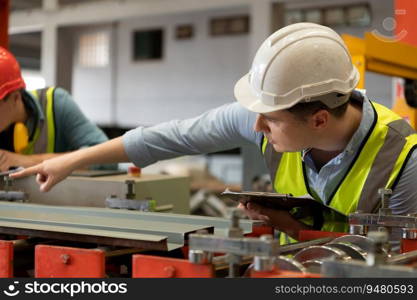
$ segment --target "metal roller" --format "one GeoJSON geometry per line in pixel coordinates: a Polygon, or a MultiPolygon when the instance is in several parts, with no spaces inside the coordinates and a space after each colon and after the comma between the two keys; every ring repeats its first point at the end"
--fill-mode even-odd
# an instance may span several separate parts
{"type": "Polygon", "coordinates": [[[322,260],[331,258],[344,261],[352,259],[346,252],[335,247],[325,245],[323,246],[311,246],[304,249],[300,251],[294,255],[294,259],[302,264],[309,272],[316,273],[320,273],[321,263],[322,260]]]}
{"type": "Polygon", "coordinates": [[[367,256],[367,252],[365,251],[360,247],[352,243],[341,242],[335,243],[336,242],[332,242],[325,245],[330,246],[334,248],[337,248],[343,251],[347,254],[353,259],[355,259],[365,261],[367,256]]]}
{"type": "Polygon", "coordinates": [[[323,262],[324,261],[318,260],[309,260],[302,263],[303,267],[305,267],[308,271],[310,273],[314,273],[319,274],[321,273],[321,269],[323,262]]]}
{"type": "Polygon", "coordinates": [[[311,260],[319,260],[328,258],[332,258],[344,260],[351,258],[342,250],[330,246],[324,245],[326,246],[311,246],[304,249],[295,254],[294,257],[295,260],[302,263],[311,260]]]}
{"type": "Polygon", "coordinates": [[[293,259],[283,256],[278,256],[277,258],[276,256],[275,263],[276,267],[280,270],[284,270],[298,272],[307,273],[307,268],[305,267],[299,262],[293,259]]]}
{"type": "Polygon", "coordinates": [[[358,235],[346,235],[334,239],[331,243],[340,243],[351,244],[355,245],[359,247],[363,250],[365,251],[369,251],[372,247],[373,243],[370,239],[364,236],[358,235]]]}

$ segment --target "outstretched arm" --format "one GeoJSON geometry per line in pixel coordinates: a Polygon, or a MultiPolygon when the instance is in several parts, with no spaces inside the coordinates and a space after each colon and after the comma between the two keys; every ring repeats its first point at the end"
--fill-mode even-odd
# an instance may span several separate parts
{"type": "Polygon", "coordinates": [[[15,153],[8,151],[4,150],[0,150],[0,171],[7,171],[11,167],[29,167],[40,163],[45,160],[53,158],[59,156],[64,154],[62,153],[49,153],[37,154],[27,155],[15,153]]]}
{"type": "Polygon", "coordinates": [[[76,169],[82,168],[92,164],[105,163],[112,163],[129,161],[125,152],[121,136],[119,137],[104,143],[88,148],[86,148],[50,159],[46,160],[39,164],[16,173],[9,175],[13,178],[18,178],[38,174],[36,179],[40,187],[41,191],[46,192],[50,190],[53,186],[67,177],[76,169]]]}
{"type": "Polygon", "coordinates": [[[47,160],[38,165],[14,174],[14,178],[35,174],[38,174],[37,181],[41,186],[41,191],[48,191],[57,183],[69,175],[73,170],[93,164],[122,162],[130,160],[138,166],[144,167],[158,161],[185,155],[200,154],[229,149],[251,143],[258,145],[261,135],[253,132],[253,124],[256,118],[256,114],[247,111],[237,103],[233,103],[212,110],[192,119],[168,122],[147,128],[139,127],[128,132],[122,137],[88,148],[76,151],[51,160],[47,160]]]}

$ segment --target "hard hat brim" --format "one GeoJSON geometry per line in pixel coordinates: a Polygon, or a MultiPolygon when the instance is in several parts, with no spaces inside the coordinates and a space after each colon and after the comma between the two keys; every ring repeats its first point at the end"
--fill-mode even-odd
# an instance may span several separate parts
{"type": "Polygon", "coordinates": [[[241,78],[235,85],[234,90],[234,94],[237,101],[248,110],[258,113],[267,113],[280,110],[286,109],[292,106],[287,104],[283,105],[267,105],[262,102],[262,100],[257,97],[252,91],[249,80],[249,73],[241,78]]]}

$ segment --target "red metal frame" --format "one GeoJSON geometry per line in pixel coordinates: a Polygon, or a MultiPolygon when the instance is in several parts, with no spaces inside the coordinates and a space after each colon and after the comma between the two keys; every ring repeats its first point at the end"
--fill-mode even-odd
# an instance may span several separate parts
{"type": "Polygon", "coordinates": [[[321,278],[320,274],[306,273],[297,272],[282,270],[278,270],[274,268],[272,271],[266,272],[260,272],[252,270],[250,273],[250,277],[253,278],[321,278]]]}
{"type": "Polygon", "coordinates": [[[401,242],[401,253],[409,252],[412,251],[417,250],[417,240],[411,239],[402,239],[401,242]]]}
{"type": "Polygon", "coordinates": [[[329,237],[331,237],[336,238],[341,236],[348,235],[348,233],[334,232],[321,231],[311,230],[303,230],[299,232],[298,240],[301,241],[305,241],[322,238],[329,237]]]}
{"type": "Polygon", "coordinates": [[[88,249],[43,245],[37,245],[35,249],[35,277],[40,278],[52,277],[69,278],[83,277],[84,278],[101,278],[105,277],[105,255],[104,251],[97,249],[88,249]]]}
{"type": "Polygon", "coordinates": [[[417,44],[417,28],[415,25],[415,18],[417,11],[417,2],[414,0],[394,0],[394,15],[396,23],[395,29],[396,37],[402,41],[410,44],[416,46],[417,44]]]}
{"type": "Polygon", "coordinates": [[[7,50],[8,46],[8,33],[9,13],[9,0],[0,0],[0,46],[6,48],[7,50]]]}
{"type": "Polygon", "coordinates": [[[200,265],[194,264],[188,261],[188,260],[154,256],[136,254],[138,255],[133,255],[132,262],[132,277],[135,278],[210,278],[214,277],[214,272],[212,264],[200,265]]]}
{"type": "Polygon", "coordinates": [[[13,277],[13,242],[11,241],[2,241],[1,239],[0,244],[0,278],[9,278],[13,277]]]}

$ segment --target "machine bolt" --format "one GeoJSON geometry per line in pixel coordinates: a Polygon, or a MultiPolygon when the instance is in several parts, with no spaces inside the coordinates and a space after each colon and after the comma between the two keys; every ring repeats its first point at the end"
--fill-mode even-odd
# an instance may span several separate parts
{"type": "Polygon", "coordinates": [[[133,180],[126,180],[125,182],[127,186],[127,190],[126,197],[128,199],[135,199],[135,195],[136,196],[134,191],[135,181],[133,180]]]}
{"type": "Polygon", "coordinates": [[[270,234],[264,234],[260,236],[260,239],[263,241],[268,241],[266,242],[273,241],[273,236],[270,234]]]}
{"type": "Polygon", "coordinates": [[[274,260],[272,257],[264,256],[255,256],[254,259],[254,270],[260,272],[269,272],[273,270],[274,264],[274,260]]]}
{"type": "Polygon", "coordinates": [[[211,262],[212,258],[212,254],[204,251],[202,250],[196,250],[192,249],[190,250],[189,251],[189,261],[194,264],[207,264],[211,262]]]}
{"type": "Polygon", "coordinates": [[[384,249],[385,244],[388,242],[388,233],[385,231],[370,231],[367,236],[372,242],[371,248],[367,256],[366,261],[369,266],[373,266],[386,263],[387,259],[387,255],[384,249]]]}
{"type": "Polygon", "coordinates": [[[392,190],[390,189],[383,188],[379,188],[378,191],[378,193],[381,199],[381,207],[384,208],[388,208],[389,206],[389,198],[390,198],[392,194],[392,190]]]}
{"type": "Polygon", "coordinates": [[[4,182],[4,189],[5,191],[9,191],[10,189],[13,185],[13,178],[12,178],[8,176],[4,176],[3,178],[4,182]]]}
{"type": "Polygon", "coordinates": [[[235,209],[231,213],[231,227],[239,227],[240,213],[240,211],[235,209]]]}
{"type": "MultiPolygon", "coordinates": [[[[255,256],[254,259],[254,270],[260,272],[265,272],[272,271],[274,266],[274,261],[273,257],[265,256],[255,256]]],[[[268,242],[272,242],[274,237],[270,234],[265,234],[260,236],[260,240],[263,241],[268,242]]]]}
{"type": "Polygon", "coordinates": [[[66,254],[62,254],[61,257],[61,259],[63,263],[64,264],[68,265],[70,262],[70,255],[66,254]]]}
{"type": "Polygon", "coordinates": [[[388,240],[388,236],[387,232],[382,230],[383,231],[370,231],[367,236],[375,243],[380,244],[386,243],[388,240]]]}
{"type": "Polygon", "coordinates": [[[241,211],[239,209],[235,209],[231,211],[230,222],[231,220],[230,226],[227,231],[227,237],[237,238],[239,237],[243,237],[243,231],[240,227],[240,225],[239,223],[241,215],[241,211]]]}
{"type": "Polygon", "coordinates": [[[353,224],[349,226],[349,233],[355,235],[366,235],[367,231],[367,226],[358,224],[353,224]]]}
{"type": "Polygon", "coordinates": [[[173,266],[166,266],[163,270],[167,277],[168,278],[174,278],[176,273],[176,268],[173,266]]]}
{"type": "Polygon", "coordinates": [[[389,201],[392,194],[392,190],[391,189],[381,188],[377,190],[381,200],[381,207],[379,210],[379,214],[382,215],[388,215],[392,214],[392,210],[389,207],[389,201]]]}
{"type": "Polygon", "coordinates": [[[239,276],[240,274],[240,264],[242,261],[242,256],[236,254],[230,253],[229,252],[226,256],[226,259],[229,265],[229,278],[235,278],[239,276]]]}

